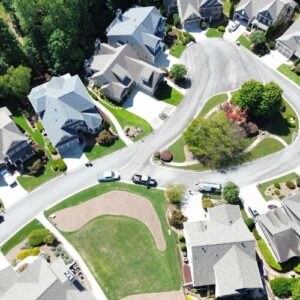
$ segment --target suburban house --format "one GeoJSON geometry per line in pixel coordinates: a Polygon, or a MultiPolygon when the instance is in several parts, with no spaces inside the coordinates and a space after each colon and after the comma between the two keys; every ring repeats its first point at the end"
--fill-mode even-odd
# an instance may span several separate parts
{"type": "Polygon", "coordinates": [[[207,209],[208,213],[209,219],[205,221],[191,222],[184,223],[184,232],[186,241],[189,264],[191,269],[192,285],[195,287],[207,287],[215,284],[215,294],[216,298],[232,296],[237,297],[254,293],[263,288],[256,259],[255,240],[242,219],[239,206],[233,205],[222,205],[207,209]]]}
{"type": "Polygon", "coordinates": [[[25,161],[34,156],[35,153],[33,149],[30,145],[26,136],[22,134],[20,130],[16,125],[12,119],[12,115],[6,106],[5,107],[0,108],[0,160],[0,164],[4,164],[9,163],[16,166],[21,166],[25,161]]]}
{"type": "Polygon", "coordinates": [[[106,96],[114,101],[119,103],[123,101],[130,92],[134,86],[136,86],[144,91],[153,95],[155,92],[159,84],[164,79],[164,72],[146,62],[140,60],[134,50],[127,44],[115,48],[107,44],[102,44],[98,41],[95,54],[85,65],[86,71],[91,85],[100,87],[106,96]]]}
{"type": "Polygon", "coordinates": [[[239,21],[244,22],[252,29],[257,29],[261,30],[266,31],[270,25],[276,26],[280,24],[287,23],[292,18],[294,10],[296,6],[296,2],[292,0],[241,0],[235,11],[234,15],[234,19],[239,21]]]}
{"type": "Polygon", "coordinates": [[[216,20],[221,18],[223,10],[223,4],[221,0],[165,0],[164,3],[167,14],[168,15],[175,12],[178,11],[181,21],[183,28],[187,29],[192,26],[199,25],[200,20],[205,20],[209,22],[216,20]]]}
{"type": "Polygon", "coordinates": [[[71,283],[64,273],[68,269],[61,258],[58,259],[50,265],[42,258],[38,258],[22,272],[18,273],[10,266],[7,267],[0,271],[0,300],[13,300],[17,299],[30,300],[46,300],[53,299],[76,300],[95,300],[96,298],[88,291],[84,289],[78,281],[77,287],[71,283]],[[83,288],[80,291],[78,288],[79,287],[83,288]]]}
{"type": "Polygon", "coordinates": [[[163,44],[165,19],[160,13],[155,6],[147,7],[140,7],[136,6],[128,10],[123,14],[119,8],[116,13],[116,17],[107,29],[107,35],[108,43],[115,48],[121,45],[128,44],[132,47],[137,54],[139,58],[144,60],[153,64],[158,56],[164,50],[164,42],[163,44]]]}
{"type": "Polygon", "coordinates": [[[259,226],[264,234],[267,240],[269,245],[277,260],[281,263],[286,261],[294,257],[300,257],[300,196],[295,196],[287,200],[283,201],[283,207],[273,209],[264,215],[259,216],[258,221],[259,226]]]}
{"type": "Polygon", "coordinates": [[[79,144],[79,133],[82,132],[93,134],[97,134],[102,127],[102,118],[99,113],[78,75],[72,76],[67,74],[60,77],[54,77],[48,82],[32,89],[28,97],[34,109],[38,115],[44,127],[53,146],[61,153],[70,149],[79,144]]]}
{"type": "Polygon", "coordinates": [[[277,39],[277,41],[276,46],[279,51],[280,52],[288,58],[290,59],[294,56],[300,58],[300,19],[297,19],[282,36],[277,39]]]}

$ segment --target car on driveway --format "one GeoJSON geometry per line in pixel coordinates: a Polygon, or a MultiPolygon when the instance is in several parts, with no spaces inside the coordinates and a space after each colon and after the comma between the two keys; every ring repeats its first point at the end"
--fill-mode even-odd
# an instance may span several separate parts
{"type": "Polygon", "coordinates": [[[2,169],[0,172],[0,174],[3,178],[7,185],[11,187],[15,185],[16,183],[16,181],[13,176],[9,173],[7,169],[2,169]]]}
{"type": "Polygon", "coordinates": [[[235,21],[231,23],[229,27],[229,31],[230,33],[235,31],[240,25],[241,24],[237,21],[235,21]]]}
{"type": "Polygon", "coordinates": [[[141,175],[136,174],[132,176],[132,179],[133,183],[147,186],[148,187],[153,187],[157,186],[157,184],[156,180],[150,177],[151,176],[141,175]]]}
{"type": "Polygon", "coordinates": [[[99,173],[97,177],[98,177],[98,181],[101,182],[107,182],[116,181],[120,180],[120,176],[118,172],[112,171],[108,172],[99,173]]]}

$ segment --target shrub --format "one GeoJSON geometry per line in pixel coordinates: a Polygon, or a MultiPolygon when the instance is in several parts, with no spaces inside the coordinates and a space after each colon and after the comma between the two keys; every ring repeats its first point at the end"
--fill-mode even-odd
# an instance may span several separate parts
{"type": "Polygon", "coordinates": [[[181,243],[180,246],[181,251],[185,252],[187,249],[187,248],[185,243],[181,243]]]}
{"type": "Polygon", "coordinates": [[[48,149],[52,155],[56,155],[57,154],[57,150],[55,148],[52,144],[51,142],[48,146],[48,149]]]}
{"type": "Polygon", "coordinates": [[[183,225],[184,224],[182,223],[187,221],[187,218],[182,214],[181,210],[176,208],[172,210],[171,215],[169,221],[171,226],[173,226],[178,229],[182,229],[183,225]]]}
{"type": "Polygon", "coordinates": [[[166,196],[169,201],[173,204],[178,205],[180,204],[183,198],[187,188],[185,185],[179,184],[169,184],[166,189],[166,196]]]}
{"type": "Polygon", "coordinates": [[[180,64],[175,64],[171,67],[170,74],[171,75],[173,79],[174,77],[175,82],[178,82],[184,79],[187,74],[187,70],[185,66],[186,65],[180,64]]]}
{"type": "Polygon", "coordinates": [[[22,260],[29,256],[36,256],[40,253],[40,249],[38,247],[34,247],[36,248],[22,250],[18,253],[17,258],[18,260],[22,260]]]}
{"type": "Polygon", "coordinates": [[[251,218],[246,218],[244,221],[250,231],[253,231],[255,227],[255,224],[253,219],[251,218]]]}
{"type": "Polygon", "coordinates": [[[208,210],[206,209],[214,207],[214,205],[211,199],[210,199],[206,197],[202,197],[202,205],[205,210],[208,210]]]}
{"type": "Polygon", "coordinates": [[[295,267],[294,268],[293,270],[297,273],[300,274],[300,263],[295,267]]]}
{"type": "Polygon", "coordinates": [[[275,188],[277,189],[281,189],[281,187],[280,183],[276,182],[274,185],[275,188]]]}
{"type": "Polygon", "coordinates": [[[276,42],[275,41],[271,41],[270,43],[269,41],[269,46],[271,50],[274,50],[276,46],[276,42]]]}
{"type": "Polygon", "coordinates": [[[295,189],[296,186],[295,185],[292,181],[288,181],[287,180],[286,185],[289,189],[295,189]]]}
{"type": "Polygon", "coordinates": [[[59,160],[54,160],[51,162],[51,166],[54,171],[66,172],[65,171],[67,170],[67,166],[63,160],[61,159],[57,159],[59,160]]]}
{"type": "Polygon", "coordinates": [[[222,26],[218,26],[218,31],[221,32],[225,32],[225,27],[221,25],[222,26]]]}
{"type": "Polygon", "coordinates": [[[188,32],[182,32],[180,35],[179,39],[182,44],[185,45],[189,44],[191,42],[195,42],[195,38],[188,32]]]}
{"type": "Polygon", "coordinates": [[[283,277],[278,277],[270,281],[271,285],[271,288],[275,296],[276,296],[280,298],[286,298],[291,296],[291,283],[290,279],[283,277]]]}
{"type": "Polygon", "coordinates": [[[288,126],[292,128],[295,128],[296,126],[296,120],[294,116],[288,116],[287,118],[286,116],[286,121],[288,126]]]}
{"type": "Polygon", "coordinates": [[[298,176],[296,180],[297,187],[300,187],[300,177],[298,176]]]}
{"type": "Polygon", "coordinates": [[[280,195],[279,198],[281,201],[285,196],[284,195],[280,195]]]}
{"type": "Polygon", "coordinates": [[[181,243],[185,243],[185,238],[183,234],[179,234],[178,237],[178,241],[181,243]]]}
{"type": "Polygon", "coordinates": [[[228,182],[224,187],[223,194],[225,200],[230,204],[238,204],[239,202],[239,188],[236,184],[232,182],[228,182]]]}
{"type": "Polygon", "coordinates": [[[173,17],[173,25],[177,27],[179,27],[181,24],[181,20],[178,14],[174,14],[173,17]]]}
{"type": "Polygon", "coordinates": [[[102,130],[98,135],[96,139],[96,141],[99,145],[106,146],[110,146],[114,144],[116,140],[116,138],[110,131],[106,130],[102,130]]]}
{"type": "Polygon", "coordinates": [[[53,233],[52,233],[47,229],[36,229],[31,232],[28,237],[29,244],[34,247],[44,244],[52,245],[56,240],[56,239],[53,233]]]}
{"type": "Polygon", "coordinates": [[[186,300],[193,300],[194,299],[191,295],[187,295],[186,298],[186,300]]]}
{"type": "Polygon", "coordinates": [[[39,173],[39,172],[43,166],[42,160],[41,159],[37,159],[29,166],[27,166],[27,168],[30,176],[31,175],[35,175],[39,173]]]}
{"type": "Polygon", "coordinates": [[[39,121],[38,121],[36,126],[39,131],[42,132],[44,128],[43,127],[42,123],[39,121]]]}
{"type": "Polygon", "coordinates": [[[254,228],[252,232],[254,236],[257,241],[261,240],[261,237],[258,232],[256,228],[254,228]]]}
{"type": "Polygon", "coordinates": [[[279,190],[275,190],[275,195],[279,196],[280,195],[280,191],[279,190]]]}
{"type": "Polygon", "coordinates": [[[160,157],[161,161],[166,162],[171,162],[173,158],[173,155],[171,151],[169,150],[164,150],[160,153],[160,157]]]}

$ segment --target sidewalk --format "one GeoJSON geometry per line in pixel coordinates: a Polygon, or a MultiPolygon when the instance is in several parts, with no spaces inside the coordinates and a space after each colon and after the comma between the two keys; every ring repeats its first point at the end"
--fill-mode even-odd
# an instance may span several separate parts
{"type": "Polygon", "coordinates": [[[75,249],[64,237],[46,218],[43,214],[44,213],[40,213],[37,217],[38,220],[48,229],[52,232],[63,245],[63,246],[66,250],[73,258],[73,259],[77,261],[81,268],[83,272],[86,276],[92,288],[92,292],[96,299],[101,300],[107,300],[107,299],[104,293],[92,274],[79,254],[75,249]]]}

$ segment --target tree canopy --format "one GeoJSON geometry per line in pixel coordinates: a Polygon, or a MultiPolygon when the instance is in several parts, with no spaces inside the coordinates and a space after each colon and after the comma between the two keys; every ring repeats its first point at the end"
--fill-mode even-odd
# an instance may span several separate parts
{"type": "Polygon", "coordinates": [[[265,118],[266,119],[272,117],[280,108],[282,101],[282,95],[283,91],[276,83],[270,82],[264,85],[260,82],[254,80],[250,80],[242,85],[242,86],[238,93],[237,100],[237,104],[243,109],[248,109],[249,113],[255,117],[265,118]]]}
{"type": "Polygon", "coordinates": [[[238,126],[231,121],[227,119],[224,112],[219,112],[212,115],[212,117],[208,119],[200,118],[195,119],[190,125],[184,134],[185,140],[191,152],[205,165],[212,167],[222,167],[231,160],[245,148],[245,135],[238,126]]]}
{"type": "Polygon", "coordinates": [[[224,186],[223,195],[225,200],[230,204],[238,204],[239,202],[239,195],[240,191],[238,186],[234,183],[233,182],[229,182],[224,186]]]}
{"type": "Polygon", "coordinates": [[[258,48],[265,45],[266,41],[266,37],[264,32],[259,30],[256,30],[251,33],[250,38],[251,43],[252,43],[258,48]]]}
{"type": "Polygon", "coordinates": [[[174,64],[171,68],[170,72],[172,76],[173,76],[175,81],[180,81],[184,79],[187,74],[187,70],[185,66],[186,65],[180,64],[174,64]]]}

